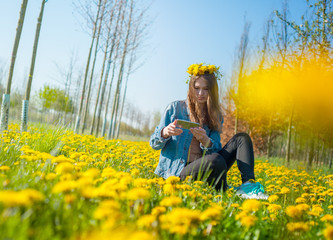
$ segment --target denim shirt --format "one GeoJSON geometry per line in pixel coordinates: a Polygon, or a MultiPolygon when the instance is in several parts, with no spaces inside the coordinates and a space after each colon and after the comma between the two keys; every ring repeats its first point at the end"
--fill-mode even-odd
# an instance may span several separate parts
{"type": "MultiPolygon", "coordinates": [[[[192,139],[193,135],[190,131],[186,129],[181,129],[184,131],[180,135],[167,138],[166,139],[161,136],[162,129],[177,119],[189,120],[189,110],[186,101],[175,101],[168,105],[163,115],[159,124],[156,128],[150,139],[150,145],[153,149],[157,150],[162,149],[161,152],[158,165],[155,170],[155,174],[159,175],[165,179],[171,176],[179,176],[182,170],[185,166],[188,158],[188,153],[192,139]]],[[[210,147],[206,148],[201,144],[200,145],[201,149],[205,151],[205,154],[209,154],[220,151],[222,147],[221,144],[220,133],[217,131],[209,129],[205,124],[203,127],[206,131],[207,136],[209,137],[212,143],[210,147]]]]}

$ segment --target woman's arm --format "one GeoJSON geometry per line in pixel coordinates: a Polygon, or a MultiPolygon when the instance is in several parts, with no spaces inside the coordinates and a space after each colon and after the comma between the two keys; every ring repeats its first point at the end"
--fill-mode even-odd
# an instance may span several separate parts
{"type": "Polygon", "coordinates": [[[150,145],[153,149],[158,150],[164,147],[164,146],[171,136],[175,136],[181,134],[183,130],[176,128],[175,115],[175,108],[173,103],[171,103],[166,109],[163,115],[159,124],[155,129],[155,130],[150,139],[150,145]]]}

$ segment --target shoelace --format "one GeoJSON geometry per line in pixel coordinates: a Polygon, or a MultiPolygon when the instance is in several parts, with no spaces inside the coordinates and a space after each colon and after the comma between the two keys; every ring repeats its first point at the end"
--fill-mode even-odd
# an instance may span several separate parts
{"type": "Polygon", "coordinates": [[[264,188],[262,184],[261,186],[261,184],[257,182],[256,185],[256,187],[251,191],[255,194],[258,194],[260,192],[264,193],[264,188]]]}
{"type": "Polygon", "coordinates": [[[264,193],[264,189],[263,184],[262,186],[259,182],[255,182],[257,183],[247,185],[240,187],[238,187],[246,193],[249,194],[258,194],[260,192],[264,193]]]}

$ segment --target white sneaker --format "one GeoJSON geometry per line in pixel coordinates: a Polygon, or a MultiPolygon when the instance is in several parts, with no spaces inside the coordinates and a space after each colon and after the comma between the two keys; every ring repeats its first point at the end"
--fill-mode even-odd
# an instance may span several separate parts
{"type": "Polygon", "coordinates": [[[249,181],[242,184],[242,185],[234,189],[238,190],[236,191],[236,195],[240,197],[246,199],[260,199],[267,200],[269,196],[264,193],[264,187],[258,182],[254,183],[249,181]]]}

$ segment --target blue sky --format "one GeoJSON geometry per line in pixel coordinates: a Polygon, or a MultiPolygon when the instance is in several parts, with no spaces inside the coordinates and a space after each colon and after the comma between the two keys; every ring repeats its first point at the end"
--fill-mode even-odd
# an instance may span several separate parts
{"type": "MultiPolygon", "coordinates": [[[[230,76],[236,48],[239,44],[244,25],[245,19],[251,23],[250,34],[250,47],[254,52],[263,34],[264,25],[273,10],[281,10],[283,0],[161,0],[154,0],[148,15],[154,20],[145,44],[144,54],[141,58],[144,62],[143,66],[131,75],[128,83],[127,98],[130,102],[145,112],[162,111],[169,102],[186,98],[188,85],[184,83],[187,78],[186,70],[189,65],[202,62],[218,65],[225,76],[221,81],[227,81],[230,76]]],[[[49,0],[46,4],[32,87],[33,93],[45,84],[61,85],[54,80],[59,76],[56,64],[65,69],[73,52],[77,55],[78,59],[77,65],[82,67],[85,63],[91,38],[84,31],[83,21],[79,20],[71,0],[49,0]]],[[[40,8],[41,0],[29,0],[26,16],[16,62],[12,90],[25,88],[25,80],[29,69],[36,22],[40,8]]],[[[0,4],[0,66],[9,67],[10,60],[21,3],[21,0],[9,1],[2,0],[0,4]]],[[[304,10],[305,0],[289,0],[290,17],[297,21],[304,10]]],[[[7,74],[1,83],[6,85],[7,74]]]]}

